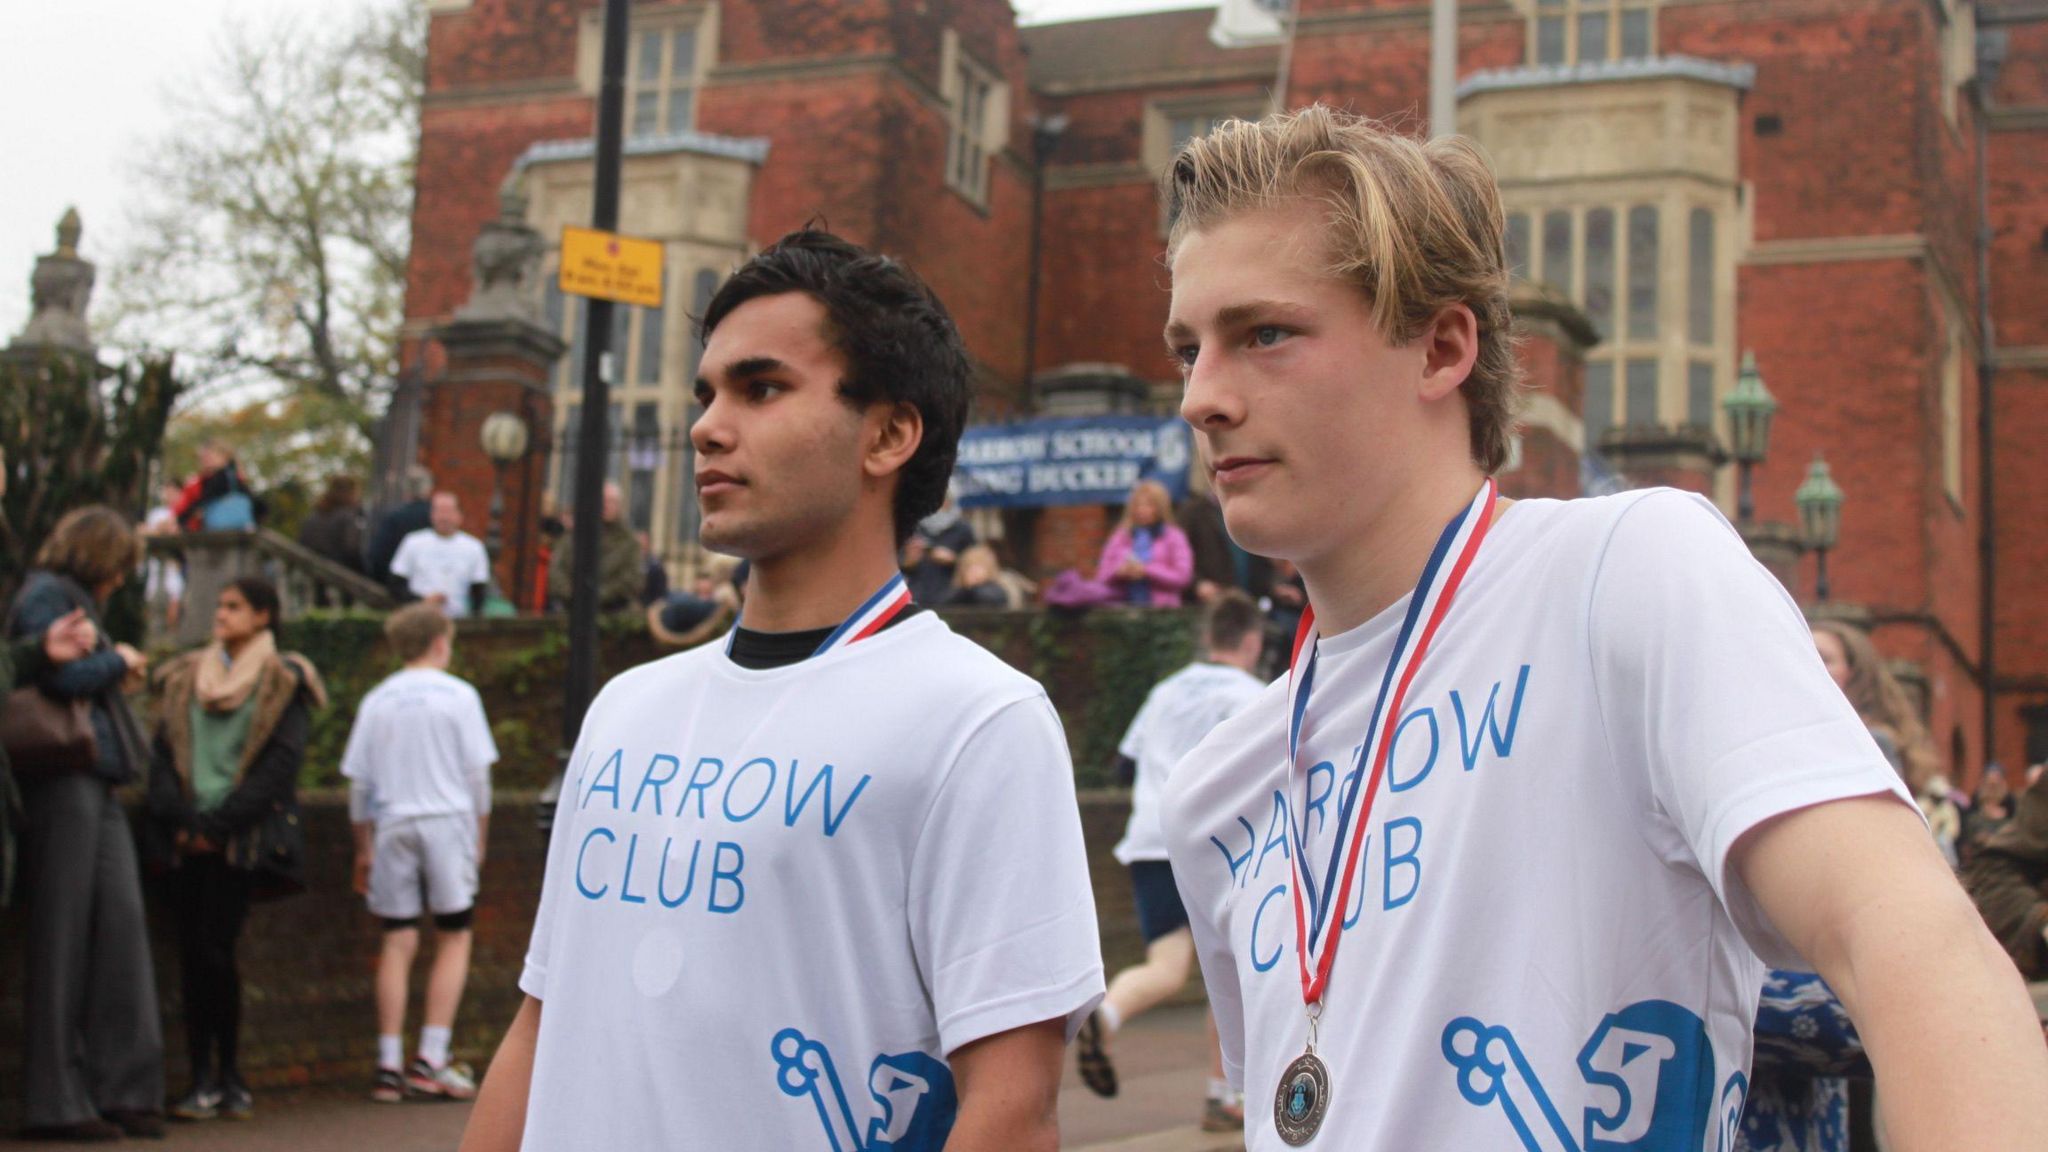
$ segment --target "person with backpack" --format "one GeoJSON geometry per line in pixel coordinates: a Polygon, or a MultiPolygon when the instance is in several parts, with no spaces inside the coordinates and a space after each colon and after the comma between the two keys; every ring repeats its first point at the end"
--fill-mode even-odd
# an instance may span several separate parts
{"type": "Polygon", "coordinates": [[[199,449],[200,473],[187,488],[175,512],[182,531],[190,532],[217,531],[249,531],[259,526],[266,510],[263,502],[250,491],[241,476],[231,448],[223,441],[211,440],[199,449]]]}

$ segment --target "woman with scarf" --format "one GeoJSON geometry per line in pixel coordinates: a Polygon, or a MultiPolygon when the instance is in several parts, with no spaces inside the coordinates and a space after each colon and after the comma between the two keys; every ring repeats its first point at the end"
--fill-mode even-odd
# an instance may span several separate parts
{"type": "Polygon", "coordinates": [[[212,644],[169,663],[157,678],[158,718],[149,783],[147,848],[153,867],[164,874],[179,950],[192,1087],[170,1110],[175,1119],[249,1118],[254,1100],[236,1062],[242,990],[234,951],[251,902],[303,889],[303,844],[296,813],[296,782],[307,742],[311,710],[326,703],[318,672],[302,656],[279,653],[275,633],[280,621],[279,594],[267,580],[244,576],[223,588],[214,615],[212,644]]]}

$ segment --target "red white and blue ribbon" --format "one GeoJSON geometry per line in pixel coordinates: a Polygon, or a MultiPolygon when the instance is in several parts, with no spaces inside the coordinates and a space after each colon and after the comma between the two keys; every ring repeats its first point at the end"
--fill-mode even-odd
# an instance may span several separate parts
{"type": "Polygon", "coordinates": [[[1343,913],[1360,870],[1372,807],[1384,775],[1392,741],[1407,693],[1488,531],[1497,494],[1495,482],[1489,477],[1471,503],[1445,526],[1411,597],[1375,702],[1368,730],[1351,772],[1340,779],[1332,850],[1320,886],[1312,877],[1307,854],[1306,772],[1300,762],[1299,752],[1316,668],[1316,646],[1313,607],[1304,611],[1290,658],[1288,728],[1288,793],[1297,818],[1290,818],[1292,885],[1296,947],[1305,1004],[1315,1005],[1323,996],[1343,932],[1343,913]]]}
{"type": "MultiPolygon", "coordinates": [[[[867,638],[885,627],[911,605],[912,595],[902,574],[898,572],[892,576],[851,615],[834,629],[811,655],[816,658],[836,649],[867,638]]],[[[726,652],[730,655],[738,630],[737,626],[727,638],[726,652]]]]}

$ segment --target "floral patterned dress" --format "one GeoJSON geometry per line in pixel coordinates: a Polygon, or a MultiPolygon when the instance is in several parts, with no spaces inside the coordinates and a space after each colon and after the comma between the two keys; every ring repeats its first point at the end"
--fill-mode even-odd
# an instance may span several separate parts
{"type": "Polygon", "coordinates": [[[1746,1152],[1847,1152],[1849,1145],[1847,1078],[1868,1078],[1872,1073],[1857,1034],[1839,1000],[1815,974],[1771,970],[1764,985],[1757,1018],[1751,1089],[1745,1108],[1737,1148],[1746,1152]]]}

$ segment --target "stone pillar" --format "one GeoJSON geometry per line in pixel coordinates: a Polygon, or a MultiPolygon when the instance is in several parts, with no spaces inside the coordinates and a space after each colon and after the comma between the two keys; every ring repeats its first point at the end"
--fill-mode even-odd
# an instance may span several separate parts
{"type": "Polygon", "coordinates": [[[1580,494],[1580,462],[1584,445],[1583,416],[1584,352],[1598,341],[1597,332],[1581,311],[1564,297],[1539,286],[1522,285],[1512,303],[1517,359],[1524,371],[1525,387],[1518,424],[1519,450],[1514,467],[1497,477],[1503,494],[1512,498],[1569,498],[1580,494]]]}
{"type": "Polygon", "coordinates": [[[1712,499],[1715,470],[1729,458],[1711,431],[1700,427],[1631,426],[1611,428],[1601,437],[1598,449],[1614,470],[1626,476],[1631,488],[1666,486],[1696,493],[1712,499]]]}
{"type": "Polygon", "coordinates": [[[1805,550],[1804,536],[1796,526],[1780,522],[1762,522],[1737,525],[1738,530],[1755,558],[1798,600],[1800,594],[1797,585],[1798,563],[1805,550]]]}
{"type": "Polygon", "coordinates": [[[553,427],[550,375],[565,346],[541,321],[534,278],[543,246],[540,236],[524,223],[525,200],[509,189],[502,198],[502,217],[485,225],[475,245],[472,297],[450,322],[431,333],[445,354],[445,366],[425,388],[419,439],[420,460],[432,471],[438,488],[455,493],[461,504],[466,530],[488,541],[493,490],[500,480],[499,469],[483,450],[480,431],[487,417],[502,411],[517,415],[528,427],[526,456],[502,468],[502,545],[493,562],[500,589],[515,605],[528,606],[537,573],[541,496],[545,488],[553,427]]]}

